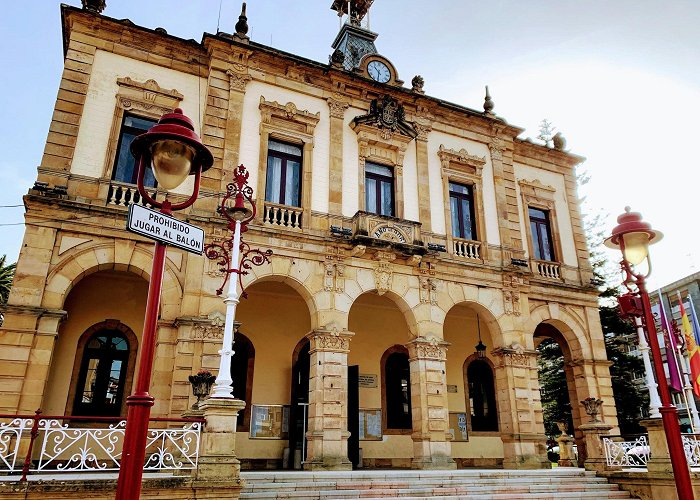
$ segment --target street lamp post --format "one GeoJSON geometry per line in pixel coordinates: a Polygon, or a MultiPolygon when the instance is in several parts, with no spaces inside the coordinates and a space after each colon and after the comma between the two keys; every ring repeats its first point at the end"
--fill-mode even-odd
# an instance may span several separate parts
{"type": "Polygon", "coordinates": [[[272,250],[263,251],[252,248],[241,240],[241,234],[247,231],[249,222],[253,220],[256,214],[256,207],[253,197],[253,189],[248,184],[249,173],[243,165],[239,165],[233,172],[233,182],[228,184],[226,194],[223,198],[218,211],[227,221],[227,226],[232,235],[222,242],[206,245],[204,249],[206,257],[216,261],[225,277],[222,285],[216,292],[220,296],[228,280],[227,294],[225,298],[226,312],[222,347],[220,353],[220,365],[211,398],[233,398],[233,381],[231,375],[231,362],[233,354],[233,336],[236,308],[239,301],[239,285],[241,294],[245,299],[247,295],[242,284],[242,277],[247,274],[253,265],[257,266],[270,262],[269,258],[272,254],[272,250]],[[233,207],[229,204],[233,197],[233,207]],[[238,277],[230,277],[236,273],[238,277]]]}
{"type": "MultiPolygon", "coordinates": [[[[137,187],[144,201],[161,210],[162,214],[170,216],[173,212],[190,206],[197,200],[201,173],[213,165],[213,155],[203,144],[195,132],[192,121],[178,108],[172,113],[163,115],[157,124],[143,134],[134,139],[130,148],[138,164],[137,187]],[[145,191],[144,176],[150,162],[159,186],[167,190],[176,189],[190,174],[195,176],[194,189],[189,199],[182,203],[172,204],[167,198],[159,203],[145,191]]],[[[134,500],[140,497],[150,410],[155,400],[149,393],[153,360],[155,351],[156,330],[166,252],[166,244],[156,240],[148,293],[137,382],[134,393],[127,398],[128,413],[121,461],[117,486],[116,500],[134,500]]]]}
{"type": "Polygon", "coordinates": [[[613,229],[612,234],[604,243],[607,247],[620,249],[623,256],[621,266],[625,276],[624,285],[631,293],[621,297],[620,306],[623,312],[632,315],[641,316],[646,327],[653,358],[653,365],[658,383],[661,400],[660,411],[666,438],[678,496],[680,500],[693,500],[694,496],[687,461],[684,451],[676,408],[672,404],[661,356],[660,349],[646,284],[646,280],[651,272],[651,262],[648,251],[649,245],[657,242],[663,237],[662,233],[652,229],[650,225],[642,220],[641,215],[625,207],[625,213],[617,218],[618,225],[613,229]],[[647,274],[636,271],[635,267],[647,260],[647,274]]]}

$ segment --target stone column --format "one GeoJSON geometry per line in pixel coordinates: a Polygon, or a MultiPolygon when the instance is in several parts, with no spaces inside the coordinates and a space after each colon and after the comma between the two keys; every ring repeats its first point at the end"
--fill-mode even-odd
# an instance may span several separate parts
{"type": "Polygon", "coordinates": [[[586,457],[583,465],[586,470],[604,471],[606,468],[606,461],[602,439],[615,426],[602,422],[598,417],[604,402],[600,399],[589,397],[581,402],[590,417],[591,421],[578,427],[583,432],[586,457]]]}
{"type": "Polygon", "coordinates": [[[347,367],[347,358],[350,340],[354,334],[345,330],[341,331],[324,329],[317,329],[307,334],[310,344],[309,403],[308,411],[307,454],[304,468],[308,470],[352,470],[352,464],[348,458],[347,394],[348,390],[347,367]]]}
{"type": "Polygon", "coordinates": [[[556,423],[561,432],[560,436],[556,438],[559,448],[559,454],[558,467],[576,467],[575,455],[573,449],[574,439],[566,433],[566,423],[561,421],[556,423]]]}
{"type": "Polygon", "coordinates": [[[606,460],[603,447],[602,438],[607,435],[614,426],[600,422],[602,423],[589,423],[581,425],[579,428],[583,434],[586,454],[586,458],[583,464],[586,470],[602,471],[606,469],[606,460]]]}
{"type": "Polygon", "coordinates": [[[452,458],[449,428],[445,362],[448,343],[436,338],[418,337],[406,345],[409,352],[411,395],[411,402],[413,429],[414,457],[412,461],[412,469],[456,469],[456,463],[452,458]]]}
{"type": "Polygon", "coordinates": [[[647,463],[647,470],[650,472],[656,472],[673,473],[668,445],[663,425],[663,421],[659,418],[642,420],[640,424],[647,429],[650,452],[650,457],[647,463]]]}
{"type": "Polygon", "coordinates": [[[196,475],[198,480],[238,480],[240,473],[240,463],[235,454],[235,441],[238,412],[245,408],[245,402],[232,398],[208,398],[200,404],[199,409],[203,411],[206,422],[201,438],[200,453],[196,475]]]}
{"type": "Polygon", "coordinates": [[[418,133],[416,140],[416,156],[418,187],[419,217],[422,231],[428,232],[432,232],[431,209],[429,186],[429,172],[428,163],[429,159],[428,148],[428,134],[432,129],[427,120],[421,123],[419,122],[413,123],[418,133]]]}
{"type": "Polygon", "coordinates": [[[342,216],[342,187],[343,153],[344,113],[349,106],[340,94],[335,94],[327,99],[330,113],[330,130],[329,185],[329,214],[336,216],[342,216]]]}
{"type": "Polygon", "coordinates": [[[546,454],[546,437],[543,432],[536,360],[537,352],[526,350],[519,344],[513,342],[512,346],[499,348],[493,351],[496,361],[495,374],[496,378],[497,402],[499,417],[499,427],[504,448],[504,469],[533,469],[550,467],[546,454]]]}

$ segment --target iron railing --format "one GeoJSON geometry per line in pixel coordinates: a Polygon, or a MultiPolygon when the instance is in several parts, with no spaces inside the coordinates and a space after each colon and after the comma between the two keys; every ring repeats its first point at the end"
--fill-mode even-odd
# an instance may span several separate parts
{"type": "MultiPolygon", "coordinates": [[[[44,416],[39,409],[34,415],[0,415],[0,419],[9,419],[0,424],[0,473],[21,473],[20,481],[25,481],[29,473],[41,473],[105,471],[119,471],[126,421],[120,417],[44,416]]],[[[153,471],[195,469],[198,462],[201,430],[205,419],[153,418],[149,420],[157,426],[148,430],[144,470],[153,471]],[[173,424],[182,424],[176,427],[168,427],[173,424]]]]}

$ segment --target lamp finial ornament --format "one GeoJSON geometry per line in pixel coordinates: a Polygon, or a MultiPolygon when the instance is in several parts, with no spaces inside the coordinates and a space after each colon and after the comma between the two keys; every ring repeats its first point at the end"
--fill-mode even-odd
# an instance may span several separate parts
{"type": "Polygon", "coordinates": [[[242,8],[241,13],[235,26],[236,33],[235,34],[239,39],[243,39],[247,40],[248,36],[247,35],[249,28],[247,21],[246,10],[246,2],[242,2],[242,8]]]}
{"type": "Polygon", "coordinates": [[[484,112],[487,114],[492,114],[493,108],[494,110],[495,105],[490,95],[488,86],[489,85],[485,86],[485,98],[483,106],[484,112]]]}

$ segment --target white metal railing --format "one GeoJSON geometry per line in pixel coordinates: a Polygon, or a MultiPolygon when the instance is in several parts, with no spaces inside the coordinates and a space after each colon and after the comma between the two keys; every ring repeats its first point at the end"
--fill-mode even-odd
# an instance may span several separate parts
{"type": "Polygon", "coordinates": [[[264,224],[296,230],[301,230],[302,224],[303,208],[277,204],[265,201],[264,207],[263,220],[264,224]]]}
{"type": "Polygon", "coordinates": [[[540,276],[545,278],[552,279],[561,279],[560,264],[556,262],[547,261],[533,260],[533,271],[540,276]]]}
{"type": "Polygon", "coordinates": [[[630,440],[617,440],[622,438],[620,437],[603,437],[603,443],[607,466],[611,467],[634,468],[643,468],[647,467],[647,462],[650,456],[650,449],[646,435],[642,435],[630,440]]]}
{"type": "Polygon", "coordinates": [[[469,259],[481,260],[480,252],[481,242],[469,240],[458,238],[453,238],[453,253],[457,256],[469,259]]]}
{"type": "Polygon", "coordinates": [[[700,467],[700,434],[683,434],[682,437],[683,446],[688,464],[691,467],[700,467]]]}
{"type": "MultiPolygon", "coordinates": [[[[126,423],[124,419],[101,427],[84,417],[66,417],[66,419],[79,420],[78,426],[60,423],[65,419],[58,417],[42,418],[38,415],[32,419],[20,415],[5,423],[0,423],[0,473],[22,472],[24,479],[28,473],[111,471],[119,470],[126,423]]],[[[153,419],[161,422],[180,423],[178,427],[148,429],[146,444],[144,469],[150,471],[193,469],[197,468],[202,421],[189,421],[181,419],[153,419]]]]}

